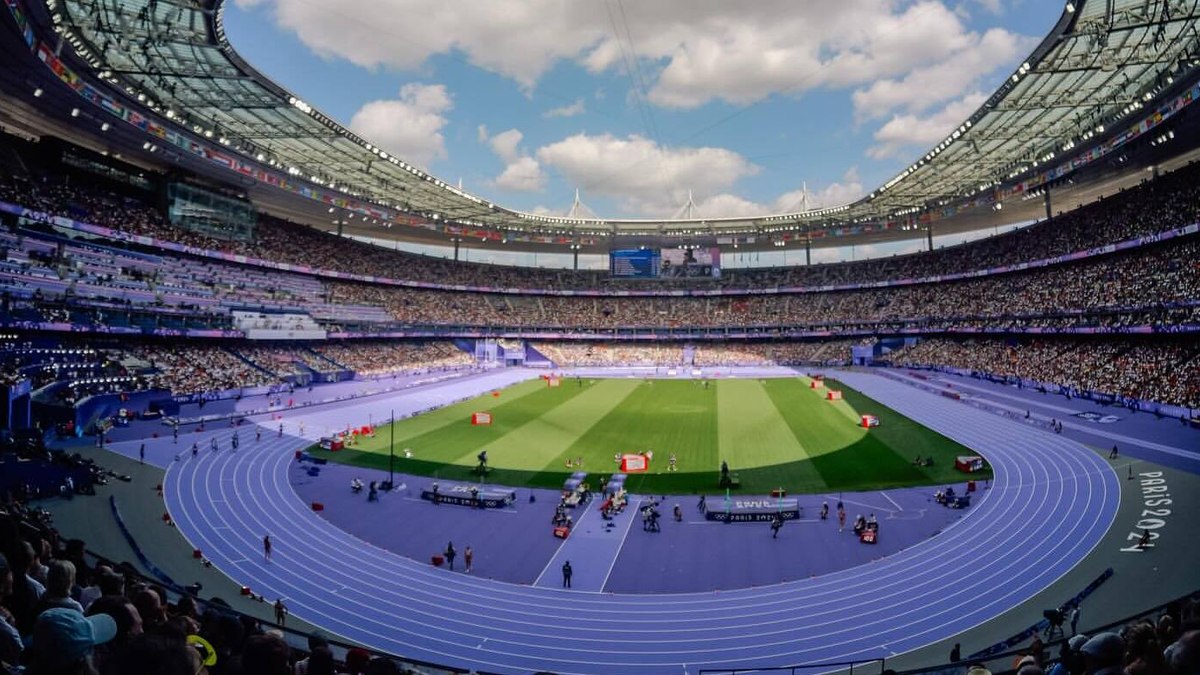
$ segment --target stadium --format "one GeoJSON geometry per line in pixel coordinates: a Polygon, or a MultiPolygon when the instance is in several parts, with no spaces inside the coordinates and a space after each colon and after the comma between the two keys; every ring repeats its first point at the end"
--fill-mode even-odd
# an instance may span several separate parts
{"type": "MultiPolygon", "coordinates": [[[[0,81],[0,393],[0,672],[39,674],[624,673],[1200,673],[1200,660],[1200,324],[1200,70],[1200,1],[1080,0],[1055,4],[1053,24],[951,128],[893,175],[847,201],[792,209],[705,217],[690,195],[676,214],[601,218],[576,199],[563,213],[508,205],[465,188],[356,131],[251,65],[227,31],[226,16],[260,4],[219,0],[3,0],[0,81]]],[[[627,49],[647,9],[605,0],[606,18],[627,49]]],[[[624,102],[655,126],[646,90],[624,102]]],[[[566,110],[541,116],[548,127],[576,113],[566,110]]],[[[878,2],[875,11],[937,4],[878,2]]],[[[549,163],[550,151],[506,159],[549,163]]]]}

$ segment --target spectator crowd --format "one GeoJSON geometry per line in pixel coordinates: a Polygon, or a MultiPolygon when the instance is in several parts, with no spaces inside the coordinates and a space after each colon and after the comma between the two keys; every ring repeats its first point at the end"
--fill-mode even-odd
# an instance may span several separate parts
{"type": "MultiPolygon", "coordinates": [[[[143,235],[196,247],[325,270],[403,280],[493,288],[527,288],[569,290],[629,290],[630,280],[612,280],[606,271],[568,271],[457,262],[387,249],[265,216],[261,218],[253,241],[218,240],[168,224],[156,211],[138,200],[56,181],[8,178],[0,181],[0,200],[134,234],[143,235]]],[[[1016,232],[934,251],[857,262],[755,269],[725,268],[720,280],[693,279],[649,282],[641,288],[664,289],[687,287],[748,289],[874,282],[968,272],[1068,254],[1192,224],[1200,219],[1200,164],[1191,164],[1168,174],[1016,232]]]]}
{"type": "Polygon", "coordinates": [[[1140,340],[975,340],[923,339],[915,345],[891,352],[888,357],[893,364],[905,366],[946,366],[998,377],[1054,384],[1081,392],[1097,392],[1118,397],[1160,402],[1200,410],[1200,346],[1194,341],[1174,340],[1159,342],[1140,340]]]}
{"type": "Polygon", "coordinates": [[[309,637],[307,651],[290,648],[281,629],[232,610],[228,602],[216,596],[205,600],[138,575],[131,564],[111,564],[89,555],[85,540],[61,538],[46,512],[9,493],[0,504],[0,673],[7,675],[254,675],[395,675],[426,672],[354,647],[336,661],[328,640],[318,632],[309,637]]]}
{"type": "Polygon", "coordinates": [[[359,377],[375,377],[417,373],[468,367],[475,363],[475,358],[449,342],[431,342],[365,341],[359,342],[327,343],[313,347],[313,351],[325,358],[356,373],[359,377]]]}

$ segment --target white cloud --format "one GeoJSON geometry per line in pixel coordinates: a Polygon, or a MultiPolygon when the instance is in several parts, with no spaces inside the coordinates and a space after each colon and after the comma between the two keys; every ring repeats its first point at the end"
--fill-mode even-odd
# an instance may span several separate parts
{"type": "Polygon", "coordinates": [[[528,0],[517,3],[470,0],[449,3],[442,0],[342,0],[332,3],[303,0],[259,0],[272,3],[277,23],[295,32],[303,42],[320,55],[341,58],[368,68],[387,66],[410,70],[421,66],[430,56],[459,52],[476,66],[507,76],[529,89],[555,61],[572,58],[596,42],[605,32],[600,21],[605,9],[598,3],[561,3],[557,0],[528,0]]]}
{"type": "Polygon", "coordinates": [[[920,112],[940,103],[961,95],[999,64],[1011,63],[1037,45],[1035,39],[1016,35],[1002,29],[993,29],[986,32],[979,40],[952,54],[944,60],[912,70],[900,78],[877,80],[867,88],[856,90],[852,96],[856,116],[860,119],[883,117],[893,110],[902,109],[911,112],[920,112]]]}
{"type": "MultiPolygon", "coordinates": [[[[743,217],[759,216],[766,214],[794,213],[804,209],[805,188],[801,188],[781,194],[769,203],[760,203],[729,193],[716,194],[696,202],[695,215],[704,218],[743,217]]],[[[814,209],[847,204],[863,196],[866,192],[856,169],[851,167],[840,180],[821,188],[807,190],[808,208],[814,209]]]]}
{"type": "Polygon", "coordinates": [[[489,143],[492,149],[500,158],[506,162],[511,162],[518,158],[518,149],[517,147],[523,138],[523,134],[518,129],[511,129],[495,135],[490,139],[489,143]]]}
{"type": "Polygon", "coordinates": [[[695,216],[701,218],[750,217],[762,215],[766,212],[763,205],[740,196],[728,193],[723,193],[704,198],[695,203],[695,216]]]}
{"type": "MultiPolygon", "coordinates": [[[[884,78],[893,78],[967,53],[983,42],[943,0],[842,0],[836,3],[759,0],[752,2],[707,2],[675,0],[623,4],[616,12],[607,3],[528,0],[516,3],[487,0],[340,0],[335,4],[300,0],[238,0],[271,5],[278,24],[294,32],[319,55],[346,59],[364,67],[418,68],[432,56],[459,53],[474,65],[510,78],[528,91],[556,62],[572,60],[595,72],[627,68],[631,51],[653,104],[687,109],[717,98],[744,105],[780,93],[798,94],[813,88],[859,86],[884,78]]],[[[979,0],[988,6],[999,0],[979,0]]]]}
{"type": "Polygon", "coordinates": [[[487,138],[486,130],[481,127],[480,138],[487,141],[493,152],[505,163],[505,167],[499,175],[490,182],[496,187],[503,190],[523,192],[535,192],[545,188],[546,177],[538,161],[529,155],[522,153],[519,146],[524,136],[518,129],[510,129],[487,138]]]}
{"type": "Polygon", "coordinates": [[[701,199],[723,192],[741,178],[756,174],[759,169],[736,152],[717,147],[667,148],[636,134],[621,138],[608,134],[593,136],[581,133],[542,147],[535,154],[540,162],[558,171],[571,186],[580,188],[584,193],[616,198],[627,211],[667,217],[686,202],[689,189],[701,199]]]}
{"type": "Polygon", "coordinates": [[[944,139],[988,98],[983,92],[974,92],[948,104],[938,111],[926,117],[919,117],[913,114],[895,115],[874,134],[875,145],[868,150],[868,155],[876,160],[895,156],[900,149],[910,146],[926,149],[944,139]]]}
{"type": "Polygon", "coordinates": [[[840,181],[835,182],[819,189],[814,193],[810,193],[810,208],[824,208],[843,205],[859,199],[867,193],[859,175],[856,167],[851,167],[842,177],[840,181]]]}
{"type": "MultiPolygon", "coordinates": [[[[651,217],[678,217],[691,192],[697,217],[708,218],[757,216],[766,213],[794,212],[802,208],[801,189],[790,191],[765,204],[729,192],[739,179],[757,174],[760,169],[739,154],[721,147],[667,148],[637,135],[621,138],[607,135],[578,134],[539,149],[535,154],[542,164],[561,173],[569,185],[581,189],[583,194],[615,199],[619,207],[625,211],[651,217]]],[[[851,167],[840,180],[824,187],[809,191],[809,208],[845,204],[866,193],[856,169],[851,167]]]]}
{"type": "Polygon", "coordinates": [[[586,111],[585,103],[581,97],[570,104],[554,108],[547,111],[542,115],[546,118],[567,117],[574,117],[586,111]]]}
{"type": "Polygon", "coordinates": [[[545,186],[545,176],[537,160],[528,156],[517,158],[506,166],[502,173],[491,182],[498,188],[509,191],[530,192],[541,191],[545,186]]]}
{"type": "MultiPolygon", "coordinates": [[[[574,62],[594,74],[623,75],[631,82],[644,83],[646,99],[658,106],[687,110],[717,100],[745,106],[774,96],[798,96],[815,89],[850,91],[856,119],[879,125],[866,156],[882,160],[917,145],[921,151],[942,138],[980,104],[985,76],[1018,60],[1037,40],[1002,29],[972,31],[967,17],[1006,6],[1005,0],[840,0],[836,2],[681,0],[627,3],[526,0],[514,3],[485,0],[343,0],[330,4],[305,0],[233,0],[243,7],[268,7],[279,25],[293,32],[317,54],[371,68],[419,69],[445,54],[509,79],[529,94],[545,74],[563,62],[574,62]]],[[[552,172],[588,193],[614,198],[622,210],[640,215],[671,216],[694,193],[697,205],[719,214],[739,215],[790,208],[778,200],[797,197],[790,193],[764,204],[734,195],[735,184],[760,169],[739,153],[718,147],[671,148],[639,136],[580,133],[533,151],[520,149],[521,133],[513,129],[494,136],[481,124],[476,136],[502,160],[503,167],[489,183],[502,190],[542,190],[552,172]]],[[[409,85],[397,99],[366,103],[349,124],[364,137],[411,162],[425,164],[446,157],[443,132],[452,102],[444,88],[409,85]]],[[[865,192],[856,174],[810,191],[810,204],[825,206],[850,201],[865,192]]],[[[592,94],[541,113],[544,118],[572,117],[587,112],[586,99],[603,100],[607,93],[596,80],[592,94]]]]}
{"type": "MultiPolygon", "coordinates": [[[[858,173],[857,167],[850,167],[839,180],[822,187],[818,183],[807,187],[807,209],[817,209],[843,205],[855,201],[867,192],[858,173]]],[[[791,191],[778,196],[768,208],[770,213],[791,213],[805,209],[805,186],[800,189],[791,191]]]]}
{"type": "Polygon", "coordinates": [[[777,93],[798,94],[814,88],[851,86],[903,73],[919,65],[936,62],[969,45],[973,40],[957,16],[942,3],[926,1],[908,4],[850,0],[838,3],[727,3],[729,14],[719,23],[710,22],[692,35],[667,34],[661,38],[676,41],[662,56],[669,60],[650,93],[651,100],[664,106],[692,108],[716,97],[744,105],[777,93]]]}
{"type": "Polygon", "coordinates": [[[427,167],[432,161],[446,157],[443,135],[441,131],[447,121],[445,115],[453,106],[452,99],[444,86],[409,83],[401,88],[398,99],[378,100],[367,102],[353,116],[348,127],[382,149],[416,166],[427,167]]]}

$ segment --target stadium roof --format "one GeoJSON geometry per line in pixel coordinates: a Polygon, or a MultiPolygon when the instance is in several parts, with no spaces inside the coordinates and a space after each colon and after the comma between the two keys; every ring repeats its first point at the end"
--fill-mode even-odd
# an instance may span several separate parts
{"type": "MultiPolygon", "coordinates": [[[[1005,83],[948,137],[915,161],[902,173],[852,204],[812,211],[747,218],[668,220],[565,218],[516,212],[462,191],[380,150],[251,68],[226,39],[222,23],[223,0],[45,0],[56,29],[98,76],[135,101],[166,117],[202,141],[220,145],[319,192],[334,191],[381,206],[400,224],[434,225],[449,222],[516,233],[603,237],[614,234],[641,235],[766,234],[868,224],[910,227],[924,219],[948,215],[957,208],[991,204],[1028,193],[1106,155],[1173,96],[1196,83],[1200,56],[1200,0],[1079,0],[1067,3],[1057,24],[1005,83]]],[[[1138,132],[1143,133],[1170,116],[1169,112],[1138,132]]]]}

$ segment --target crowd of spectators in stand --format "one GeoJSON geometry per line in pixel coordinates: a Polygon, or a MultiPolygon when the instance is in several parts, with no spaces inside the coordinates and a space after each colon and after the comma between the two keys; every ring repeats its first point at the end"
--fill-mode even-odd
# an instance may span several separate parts
{"type": "Polygon", "coordinates": [[[578,366],[606,367],[627,366],[641,366],[672,367],[684,365],[684,352],[682,346],[677,344],[640,344],[574,342],[570,343],[534,343],[533,348],[559,367],[578,366]]]}
{"type": "Polygon", "coordinates": [[[35,341],[13,337],[0,342],[0,364],[6,372],[15,372],[19,368],[29,373],[35,388],[61,381],[64,385],[55,400],[69,405],[92,393],[125,393],[154,388],[166,389],[177,395],[203,394],[271,385],[283,385],[280,377],[308,373],[299,364],[319,373],[335,373],[350,370],[361,376],[413,374],[471,366],[476,359],[450,342],[401,342],[377,340],[347,343],[323,343],[300,347],[265,346],[234,341],[225,344],[117,342],[101,338],[94,340],[76,338],[59,342],[47,337],[35,341]]]}
{"type": "Polygon", "coordinates": [[[197,394],[273,384],[277,382],[277,378],[247,363],[223,347],[191,344],[183,345],[148,344],[130,346],[127,350],[129,354],[152,370],[146,376],[152,387],[167,389],[177,395],[197,394]]]}
{"type": "Polygon", "coordinates": [[[716,366],[761,366],[818,364],[827,365],[849,363],[851,355],[851,348],[856,342],[852,340],[831,340],[833,341],[811,342],[733,344],[714,345],[702,344],[696,347],[693,362],[695,366],[711,367],[716,366]]]}
{"type": "Polygon", "coordinates": [[[475,362],[474,357],[449,342],[431,342],[427,343],[405,342],[369,341],[363,342],[328,343],[312,347],[313,351],[330,360],[353,371],[359,376],[374,377],[427,372],[472,366],[475,362]]]}
{"type": "Polygon", "coordinates": [[[304,360],[300,355],[304,348],[273,347],[255,346],[240,346],[235,349],[237,354],[253,363],[258,367],[273,374],[276,378],[283,378],[287,376],[299,376],[307,374],[298,364],[304,360]]]}
{"type": "Polygon", "coordinates": [[[89,396],[147,388],[148,382],[127,368],[119,359],[119,353],[106,349],[96,349],[89,346],[58,346],[14,337],[0,343],[0,384],[14,384],[22,380],[28,380],[32,391],[57,383],[61,384],[44,394],[47,400],[72,405],[89,396]]]}
{"type": "MultiPolygon", "coordinates": [[[[332,282],[332,298],[338,302],[381,305],[403,324],[440,324],[597,329],[625,327],[815,326],[895,322],[952,321],[966,326],[989,325],[990,320],[1005,320],[1005,326],[1038,325],[1039,316],[1118,310],[1167,311],[1164,306],[1178,304],[1183,315],[1167,314],[1166,320],[1195,318],[1200,292],[1200,237],[1107,257],[1010,274],[952,282],[862,290],[796,294],[701,297],[625,297],[523,296],[426,290],[345,282],[332,282]]],[[[1099,325],[1120,326],[1127,315],[1099,325]]],[[[1070,317],[1066,325],[1077,324],[1077,317],[1070,317]]]]}
{"type": "MultiPolygon", "coordinates": [[[[629,280],[613,281],[606,272],[533,269],[457,262],[390,250],[267,217],[259,223],[255,240],[243,242],[213,239],[169,225],[154,210],[136,201],[53,182],[30,182],[11,178],[0,181],[0,199],[128,232],[181,243],[287,263],[357,274],[369,269],[372,275],[387,278],[499,288],[591,289],[629,289],[629,280]]],[[[725,269],[721,281],[653,281],[649,288],[672,289],[679,285],[732,288],[767,288],[785,285],[817,286],[835,283],[857,283],[965,272],[1056,256],[1194,223],[1200,219],[1200,165],[1193,164],[1042,223],[1009,234],[935,251],[878,260],[765,269],[725,269]]]]}
{"type": "Polygon", "coordinates": [[[39,388],[56,380],[80,379],[105,372],[109,363],[108,357],[90,346],[74,348],[38,344],[13,334],[0,341],[0,384],[13,384],[22,380],[30,380],[32,388],[39,388]]]}
{"type": "Polygon", "coordinates": [[[217,596],[204,602],[194,596],[178,593],[137,575],[131,564],[93,563],[83,539],[64,539],[54,528],[48,514],[9,494],[0,508],[0,673],[35,675],[293,675],[301,672],[307,675],[398,675],[405,671],[399,662],[358,649],[348,650],[343,663],[336,662],[327,639],[317,633],[310,637],[308,653],[290,648],[281,630],[232,611],[229,604],[217,596]],[[191,638],[202,637],[203,645],[191,638]]]}
{"type": "MultiPolygon", "coordinates": [[[[0,344],[0,362],[7,372],[27,371],[38,387],[58,381],[65,383],[57,400],[68,404],[90,394],[128,392],[149,388],[165,388],[180,396],[279,384],[281,374],[302,372],[299,362],[321,373],[349,370],[366,377],[411,374],[471,366],[475,359],[448,341],[423,342],[378,340],[315,343],[301,348],[237,344],[222,346],[207,344],[120,343],[76,339],[56,345],[16,338],[0,344]]],[[[927,338],[886,356],[896,365],[947,366],[999,377],[1041,381],[1071,388],[1200,409],[1200,347],[1181,337],[1124,338],[1100,337],[1014,340],[927,338]]],[[[855,340],[833,339],[820,341],[696,344],[687,363],[681,343],[537,342],[532,347],[559,366],[617,366],[624,365],[722,367],[737,365],[788,365],[847,362],[855,340]]],[[[870,345],[873,337],[856,341],[870,345]]]]}
{"type": "Polygon", "coordinates": [[[980,374],[1064,386],[1077,393],[1095,392],[1128,398],[1165,403],[1191,409],[1200,409],[1200,345],[1194,341],[1096,340],[1065,339],[1061,340],[972,340],[924,339],[913,345],[890,353],[887,357],[893,364],[907,366],[944,366],[967,370],[980,374]]]}
{"type": "MultiPolygon", "coordinates": [[[[158,251],[149,259],[89,244],[40,240],[35,232],[1,232],[7,249],[21,260],[0,270],[0,287],[4,292],[3,312],[18,326],[64,318],[102,332],[125,326],[160,329],[201,327],[231,329],[230,309],[241,307],[292,311],[296,317],[310,314],[327,328],[371,332],[385,331],[387,318],[405,324],[477,325],[578,330],[621,328],[872,326],[884,328],[1062,328],[1088,326],[1114,330],[1140,323],[1165,330],[1200,319],[1200,236],[1063,265],[955,282],[836,292],[702,297],[581,297],[440,291],[336,281],[208,260],[196,260],[158,251]]],[[[1150,195],[1176,206],[1177,195],[1155,183],[1130,193],[1129,198],[1150,195]]],[[[1114,205],[1110,210],[1143,224],[1148,216],[1114,205]]],[[[1132,232],[1114,220],[1098,229],[1126,236],[1132,232]]],[[[1091,232],[1063,240],[1079,246],[1087,242],[1091,232]]],[[[933,254],[947,255],[975,244],[933,254]]],[[[299,227],[318,238],[328,235],[299,227]]]]}

